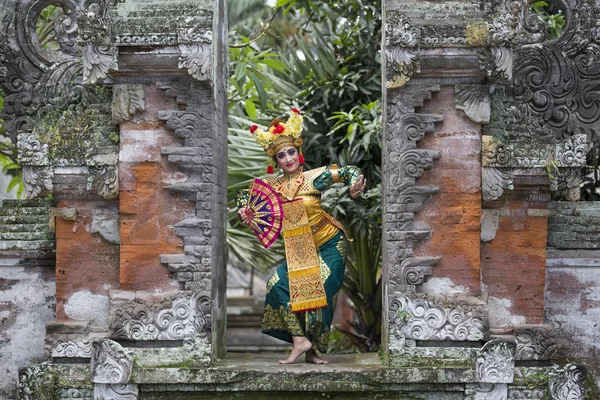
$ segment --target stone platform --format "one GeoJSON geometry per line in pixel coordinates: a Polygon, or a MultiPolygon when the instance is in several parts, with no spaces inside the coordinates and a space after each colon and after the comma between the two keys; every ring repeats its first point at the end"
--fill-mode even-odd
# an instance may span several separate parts
{"type": "MultiPolygon", "coordinates": [[[[134,364],[129,383],[125,385],[99,385],[91,382],[89,364],[53,364],[47,363],[34,367],[35,384],[27,386],[36,399],[64,399],[76,391],[79,399],[95,399],[98,390],[125,390],[137,399],[167,399],[174,400],[197,399],[311,399],[315,398],[332,399],[428,399],[432,400],[529,398],[534,399],[556,399],[553,387],[569,382],[563,378],[564,371],[556,366],[517,366],[510,370],[514,373],[509,382],[483,383],[476,366],[468,357],[471,350],[465,350],[463,359],[446,360],[423,357],[420,364],[415,356],[407,366],[390,366],[385,364],[377,354],[328,355],[328,365],[307,364],[301,360],[291,365],[279,365],[278,360],[285,357],[285,353],[274,354],[240,353],[228,354],[224,359],[205,367],[173,366],[146,367],[134,364]]],[[[501,382],[506,376],[498,376],[501,382]]]]}

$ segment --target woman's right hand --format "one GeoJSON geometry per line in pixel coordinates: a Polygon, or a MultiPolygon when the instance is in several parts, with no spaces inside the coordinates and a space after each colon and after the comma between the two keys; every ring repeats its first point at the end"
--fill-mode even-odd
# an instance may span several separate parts
{"type": "Polygon", "coordinates": [[[239,217],[244,224],[249,225],[250,225],[250,220],[249,216],[246,211],[247,211],[247,206],[242,206],[244,207],[239,208],[237,212],[239,217]]]}

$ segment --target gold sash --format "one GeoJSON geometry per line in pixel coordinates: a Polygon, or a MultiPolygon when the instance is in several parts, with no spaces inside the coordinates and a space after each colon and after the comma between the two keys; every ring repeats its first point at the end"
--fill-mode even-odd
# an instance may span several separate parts
{"type": "Polygon", "coordinates": [[[311,228],[308,221],[308,217],[302,199],[298,199],[283,203],[284,216],[282,229],[284,241],[288,271],[291,311],[296,312],[303,312],[320,308],[327,306],[327,300],[320,270],[318,255],[311,228]]]}

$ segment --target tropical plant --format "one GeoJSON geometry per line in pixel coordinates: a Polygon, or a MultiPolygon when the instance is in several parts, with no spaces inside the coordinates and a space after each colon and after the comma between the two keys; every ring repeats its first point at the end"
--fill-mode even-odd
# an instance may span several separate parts
{"type": "MultiPolygon", "coordinates": [[[[6,192],[9,193],[15,188],[17,188],[16,196],[20,198],[23,191],[22,171],[17,161],[17,148],[5,135],[4,121],[0,118],[0,159],[1,173],[10,176],[11,178],[7,187],[6,192]]],[[[0,88],[0,111],[2,111],[4,104],[4,93],[0,88]]]]}
{"type": "Polygon", "coordinates": [[[536,14],[540,16],[546,25],[547,35],[547,40],[552,40],[558,38],[562,33],[566,24],[565,17],[561,9],[557,8],[555,4],[550,4],[545,1],[536,1],[531,6],[532,11],[536,14]]]}

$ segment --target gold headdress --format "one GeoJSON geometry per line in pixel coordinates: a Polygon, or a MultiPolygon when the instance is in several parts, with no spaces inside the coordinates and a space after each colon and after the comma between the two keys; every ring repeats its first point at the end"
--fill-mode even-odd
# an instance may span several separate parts
{"type": "Polygon", "coordinates": [[[278,119],[273,120],[270,127],[265,131],[254,124],[250,129],[250,133],[254,134],[256,142],[261,146],[269,157],[273,157],[281,147],[288,146],[294,146],[300,148],[302,145],[302,127],[303,119],[298,109],[294,108],[289,112],[290,116],[287,121],[282,121],[278,119]]]}

